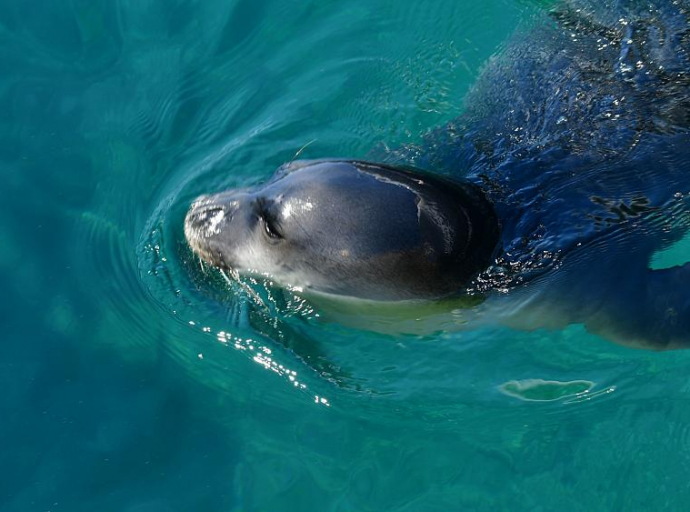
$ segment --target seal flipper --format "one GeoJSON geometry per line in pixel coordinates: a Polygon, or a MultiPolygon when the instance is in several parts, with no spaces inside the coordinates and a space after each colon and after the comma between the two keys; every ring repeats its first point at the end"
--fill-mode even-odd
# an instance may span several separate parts
{"type": "Polygon", "coordinates": [[[557,269],[538,278],[527,286],[515,289],[512,305],[495,301],[506,314],[503,318],[504,323],[512,328],[532,330],[536,328],[561,329],[570,324],[581,324],[590,332],[613,342],[630,347],[658,350],[690,348],[690,265],[683,250],[689,240],[690,226],[682,222],[672,230],[667,223],[660,222],[664,217],[653,211],[640,220],[610,230],[605,237],[599,237],[571,252],[561,260],[557,269]],[[659,258],[656,264],[669,263],[677,265],[658,269],[652,268],[656,255],[665,252],[673,254],[673,258],[659,258]]]}
{"type": "Polygon", "coordinates": [[[635,281],[628,278],[628,283],[614,293],[609,292],[599,311],[593,312],[585,322],[586,329],[622,344],[662,350],[667,349],[690,347],[690,262],[683,265],[659,270],[645,269],[635,281]]]}

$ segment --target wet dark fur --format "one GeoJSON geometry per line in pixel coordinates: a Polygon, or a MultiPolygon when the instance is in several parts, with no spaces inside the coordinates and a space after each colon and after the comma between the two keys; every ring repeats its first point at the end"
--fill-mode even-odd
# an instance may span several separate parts
{"type": "MultiPolygon", "coordinates": [[[[624,0],[603,2],[563,2],[489,62],[467,100],[466,112],[448,125],[430,132],[420,144],[383,152],[373,151],[371,158],[414,165],[455,176],[461,176],[481,186],[494,205],[502,224],[502,253],[475,285],[479,291],[518,290],[529,284],[532,304],[552,316],[561,316],[563,323],[582,322],[594,331],[621,342],[663,348],[690,344],[690,266],[655,271],[648,269],[651,256],[686,235],[690,224],[690,1],[655,0],[650,2],[624,0]]],[[[537,327],[542,318],[529,320],[537,327]]]]}

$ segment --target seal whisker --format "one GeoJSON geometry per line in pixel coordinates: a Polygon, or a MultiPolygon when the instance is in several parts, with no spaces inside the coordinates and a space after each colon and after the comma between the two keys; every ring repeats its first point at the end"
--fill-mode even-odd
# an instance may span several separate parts
{"type": "Polygon", "coordinates": [[[318,140],[319,139],[313,139],[302,146],[296,153],[289,163],[290,164],[292,164],[307,147],[318,140]]]}
{"type": "Polygon", "coordinates": [[[223,269],[219,269],[220,274],[221,274],[227,283],[227,284],[232,286],[233,282],[237,283],[259,306],[266,307],[266,305],[262,299],[255,290],[245,283],[241,281],[239,274],[237,270],[232,268],[227,268],[228,272],[232,278],[232,279],[227,275],[223,269]]]}

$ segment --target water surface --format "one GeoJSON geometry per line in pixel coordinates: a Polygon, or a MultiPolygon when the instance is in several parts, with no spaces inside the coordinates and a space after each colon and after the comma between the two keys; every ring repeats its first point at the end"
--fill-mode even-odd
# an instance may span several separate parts
{"type": "Polygon", "coordinates": [[[336,156],[365,157],[372,149],[413,143],[463,112],[463,98],[488,58],[506,44],[513,32],[532,25],[549,3],[512,0],[416,2],[408,1],[294,2],[262,1],[85,1],[32,3],[0,0],[0,168],[3,178],[0,206],[0,274],[3,284],[0,416],[0,511],[373,510],[675,510],[690,500],[686,474],[690,464],[689,351],[658,353],[616,346],[573,325],[561,331],[514,331],[496,326],[456,333],[432,332],[422,336],[385,336],[319,320],[318,311],[298,297],[268,289],[260,299],[200,267],[184,243],[181,222],[190,200],[201,192],[258,183],[302,149],[301,158],[336,156]]]}

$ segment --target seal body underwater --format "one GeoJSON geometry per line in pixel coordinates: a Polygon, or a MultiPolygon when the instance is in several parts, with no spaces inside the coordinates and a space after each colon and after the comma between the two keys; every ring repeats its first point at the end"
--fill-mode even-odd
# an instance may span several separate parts
{"type": "Polygon", "coordinates": [[[623,344],[664,349],[690,345],[690,262],[654,271],[649,265],[654,254],[681,240],[690,230],[690,7],[688,0],[642,2],[627,0],[594,4],[569,2],[548,13],[548,20],[513,41],[502,54],[490,60],[467,100],[464,114],[424,136],[419,144],[370,153],[365,160],[296,161],[281,167],[269,182],[253,189],[228,191],[196,199],[186,216],[185,235],[194,252],[211,264],[243,273],[269,274],[277,282],[321,293],[381,301],[440,299],[460,295],[483,295],[488,318],[526,329],[582,323],[591,331],[623,344]]]}

